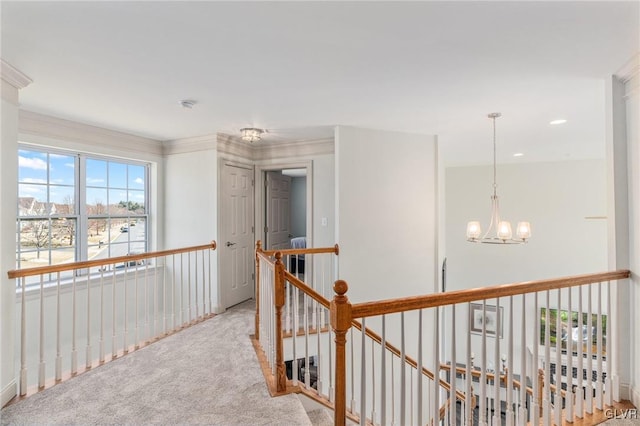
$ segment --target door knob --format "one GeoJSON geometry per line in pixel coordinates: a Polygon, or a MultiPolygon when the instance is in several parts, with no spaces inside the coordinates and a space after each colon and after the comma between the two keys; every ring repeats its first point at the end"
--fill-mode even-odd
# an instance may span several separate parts
{"type": "Polygon", "coordinates": [[[226,245],[228,247],[235,245],[237,243],[227,242],[226,245]]]}

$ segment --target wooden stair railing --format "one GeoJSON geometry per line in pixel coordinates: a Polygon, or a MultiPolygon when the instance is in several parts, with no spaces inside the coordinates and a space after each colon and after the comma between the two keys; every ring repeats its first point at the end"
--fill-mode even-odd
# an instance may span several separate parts
{"type": "MultiPolygon", "coordinates": [[[[266,267],[273,271],[275,284],[274,289],[282,294],[284,290],[284,283],[288,283],[327,310],[331,309],[331,302],[296,276],[287,270],[283,261],[283,255],[321,254],[330,253],[339,255],[339,247],[302,249],[276,250],[266,251],[262,249],[260,240],[256,246],[256,276],[259,281],[261,274],[261,260],[264,262],[262,268],[266,267]]],[[[268,383],[272,383],[273,389],[269,389],[273,396],[291,392],[302,392],[306,395],[329,408],[334,409],[334,403],[316,391],[309,391],[302,385],[296,386],[285,377],[283,358],[276,354],[276,360],[275,376],[271,372],[272,368],[263,368],[268,383]]],[[[277,332],[281,329],[282,315],[283,296],[275,296],[276,343],[276,353],[282,352],[283,335],[277,332]]],[[[264,354],[258,342],[260,330],[260,309],[266,309],[258,303],[256,309],[254,344],[260,357],[264,358],[264,354]]],[[[366,336],[378,345],[383,343],[381,336],[366,326],[364,330],[366,336]]],[[[386,350],[400,359],[401,351],[395,346],[387,341],[384,341],[386,350]]],[[[361,422],[360,415],[347,410],[344,416],[355,422],[361,422]]],[[[410,356],[405,356],[406,365],[415,369],[418,369],[418,362],[410,356]]],[[[431,380],[435,380],[435,374],[426,367],[422,367],[422,375],[431,380]]],[[[450,393],[453,387],[441,377],[439,381],[441,388],[450,393]]],[[[455,391],[456,400],[464,402],[466,395],[459,389],[455,391]]],[[[362,332],[362,325],[360,321],[353,320],[350,326],[362,332]]],[[[290,337],[303,336],[302,332],[294,330],[290,337]]],[[[260,300],[260,291],[257,290],[256,300],[260,300]]],[[[444,405],[439,409],[443,412],[448,408],[444,405]]],[[[365,418],[365,422],[371,425],[371,419],[365,418]]],[[[340,380],[336,375],[335,381],[340,380]]],[[[321,332],[317,328],[314,332],[321,332]]],[[[257,281],[256,288],[260,285],[257,281]]]]}
{"type": "MultiPolygon", "coordinates": [[[[344,376],[346,372],[345,353],[347,332],[354,324],[355,319],[433,308],[439,309],[460,304],[468,304],[471,313],[471,302],[494,300],[499,308],[501,298],[507,301],[510,309],[508,322],[513,320],[513,296],[521,296],[523,308],[525,304],[525,296],[533,296],[535,319],[527,325],[525,317],[521,319],[522,332],[534,330],[530,342],[534,348],[534,355],[530,362],[539,363],[537,347],[540,341],[538,294],[546,292],[548,303],[544,306],[548,313],[550,308],[549,295],[553,290],[557,297],[556,306],[563,310],[566,304],[571,319],[578,314],[578,330],[585,326],[588,331],[595,324],[591,318],[598,316],[598,352],[604,349],[601,326],[604,301],[601,292],[603,283],[607,284],[606,291],[610,291],[612,281],[625,280],[631,274],[627,269],[594,274],[589,274],[553,279],[519,283],[420,296],[361,303],[351,304],[346,294],[348,289],[347,282],[340,280],[336,281],[334,288],[335,294],[330,306],[332,327],[336,336],[336,380],[335,403],[335,425],[344,425],[347,406],[344,376]],[[568,302],[561,302],[562,290],[574,288],[578,288],[580,296],[584,287],[588,295],[588,310],[582,311],[582,297],[577,301],[578,309],[571,301],[571,291],[567,290],[568,302]],[[594,288],[598,300],[597,313],[593,313],[591,306],[591,298],[594,288]],[[586,316],[586,321],[582,315],[583,311],[586,316]]],[[[525,409],[525,415],[530,415],[533,420],[519,418],[518,422],[538,424],[544,410],[544,421],[551,423],[551,398],[555,397],[555,409],[554,422],[560,425],[562,416],[567,416],[567,421],[573,421],[573,411],[561,412],[562,400],[572,404],[575,396],[551,383],[551,378],[539,373],[538,378],[533,380],[533,386],[524,386],[526,393],[531,396],[532,405],[525,409]]],[[[589,395],[593,392],[591,386],[604,390],[604,394],[588,396],[588,400],[594,399],[594,408],[602,410],[603,401],[610,405],[613,392],[612,388],[613,384],[609,362],[607,368],[607,382],[604,386],[600,385],[603,358],[600,352],[593,358],[598,365],[598,377],[594,380],[591,374],[585,380],[589,395]]],[[[567,366],[560,364],[560,352],[556,351],[555,359],[549,356],[549,325],[545,336],[547,348],[543,357],[545,363],[556,362],[555,380],[559,381],[561,367],[567,367],[569,376],[573,374],[572,356],[568,356],[567,366]]],[[[608,331],[615,318],[612,314],[610,293],[606,293],[607,312],[610,316],[606,324],[608,331]]],[[[514,380],[510,382],[500,374],[497,380],[505,382],[507,387],[522,389],[523,384],[514,380]]],[[[510,335],[505,337],[509,346],[514,344],[513,327],[509,327],[510,335]]],[[[610,333],[606,343],[607,357],[611,356],[612,350],[610,333]]],[[[485,341],[487,334],[487,324],[482,320],[482,341],[485,341]]],[[[485,380],[495,380],[496,376],[486,372],[486,367],[483,367],[485,380]]],[[[495,360],[499,359],[499,340],[495,338],[495,360]]],[[[495,386],[496,401],[502,401],[499,390],[500,386],[495,386]]],[[[483,363],[487,362],[486,346],[483,342],[483,363]]],[[[470,364],[470,350],[467,346],[466,364],[470,364]]],[[[519,415],[507,405],[508,415],[519,415]]],[[[438,366],[435,376],[448,367],[438,366]]],[[[555,344],[557,348],[562,348],[558,336],[555,344]]],[[[587,344],[590,358],[592,344],[587,344]]],[[[582,360],[578,362],[577,368],[583,368],[582,360]]],[[[584,413],[580,411],[574,415],[581,417],[584,413]]],[[[591,357],[586,368],[591,369],[591,357]]],[[[497,315],[498,323],[503,320],[497,315]]],[[[483,393],[482,398],[491,396],[483,393]]],[[[435,333],[439,331],[436,322],[435,333]]],[[[451,308],[452,317],[456,312],[451,308]]],[[[518,404],[518,401],[506,402],[518,404]]],[[[578,353],[582,356],[581,348],[578,353]]],[[[469,374],[467,369],[463,372],[469,374]]],[[[558,313],[558,325],[560,321],[558,313]]]]}

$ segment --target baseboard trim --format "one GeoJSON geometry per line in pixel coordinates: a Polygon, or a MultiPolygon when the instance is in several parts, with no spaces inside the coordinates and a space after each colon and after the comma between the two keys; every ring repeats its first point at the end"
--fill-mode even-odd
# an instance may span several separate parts
{"type": "Polygon", "coordinates": [[[225,308],[220,305],[214,305],[212,312],[215,314],[221,314],[225,312],[226,310],[225,308]]]}
{"type": "Polygon", "coordinates": [[[3,407],[17,395],[17,384],[14,378],[7,386],[2,389],[0,399],[1,397],[0,403],[0,407],[3,407]]]}
{"type": "Polygon", "coordinates": [[[618,388],[619,390],[619,397],[617,401],[624,400],[631,400],[631,394],[632,396],[631,389],[631,385],[628,383],[620,383],[618,388]]]}
{"type": "Polygon", "coordinates": [[[631,400],[634,406],[636,407],[640,407],[640,389],[636,387],[631,387],[630,390],[631,396],[631,400]]]}

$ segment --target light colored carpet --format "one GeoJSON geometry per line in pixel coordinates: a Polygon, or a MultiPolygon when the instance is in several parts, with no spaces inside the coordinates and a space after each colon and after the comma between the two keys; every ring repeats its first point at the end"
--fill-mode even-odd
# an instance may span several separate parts
{"type": "Polygon", "coordinates": [[[294,395],[270,398],[250,338],[254,316],[254,303],[250,301],[233,308],[222,314],[168,337],[128,355],[4,408],[0,413],[0,425],[23,424],[193,424],[240,425],[311,425],[310,420],[298,398],[294,395]]]}

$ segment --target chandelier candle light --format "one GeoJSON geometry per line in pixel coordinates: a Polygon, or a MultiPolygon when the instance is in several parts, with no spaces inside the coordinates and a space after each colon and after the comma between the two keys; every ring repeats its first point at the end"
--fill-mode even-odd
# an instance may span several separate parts
{"type": "Polygon", "coordinates": [[[526,243],[531,235],[531,228],[529,222],[518,222],[516,232],[516,239],[512,238],[512,230],[510,222],[501,220],[499,209],[499,202],[497,194],[496,171],[496,118],[500,117],[501,113],[497,112],[488,114],[488,118],[493,119],[493,194],[491,197],[491,217],[489,227],[483,236],[479,221],[468,221],[466,234],[468,242],[475,242],[493,244],[519,244],[526,243]]]}

